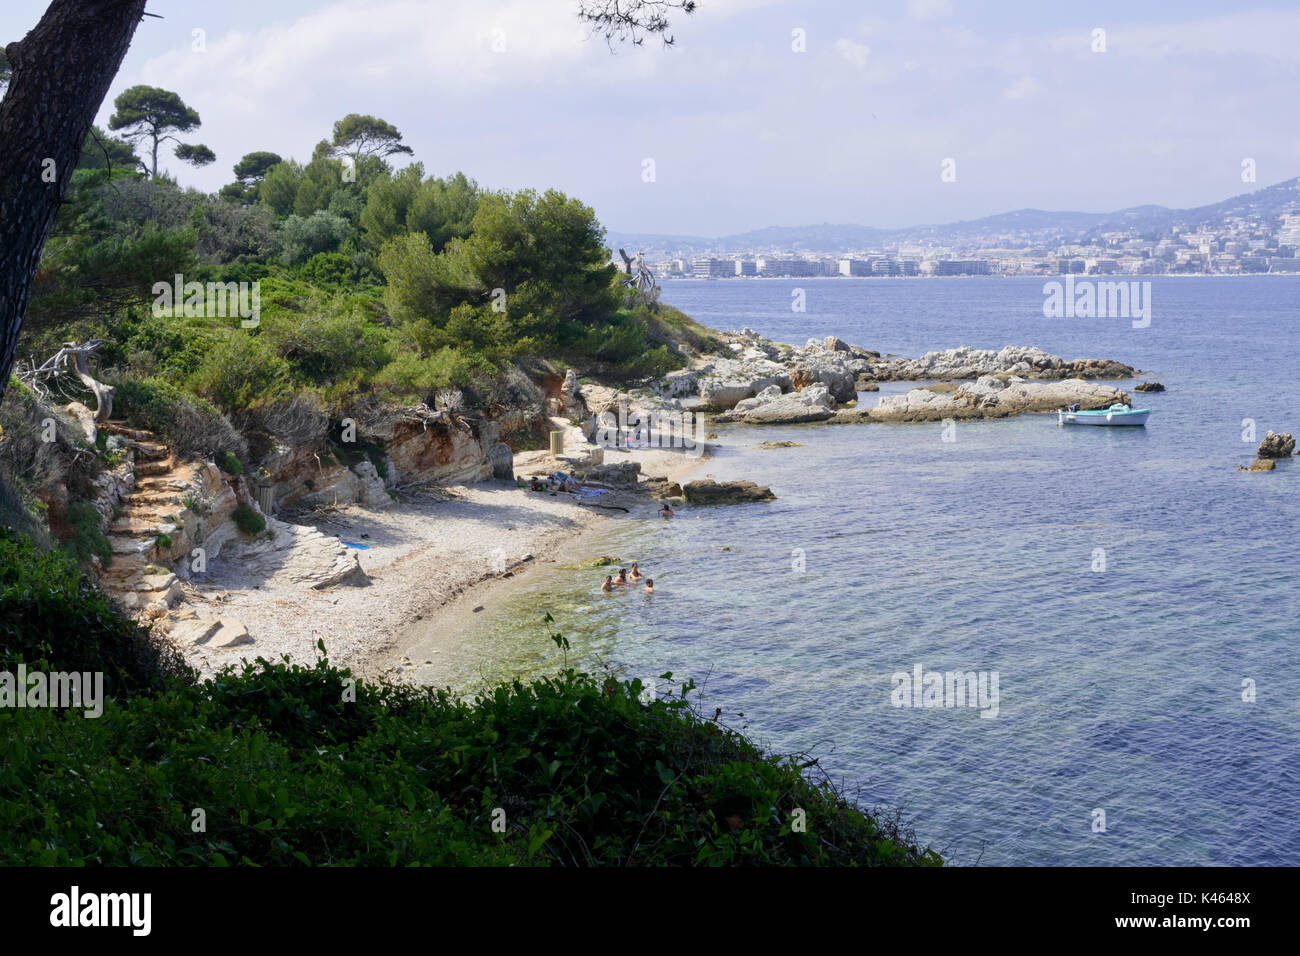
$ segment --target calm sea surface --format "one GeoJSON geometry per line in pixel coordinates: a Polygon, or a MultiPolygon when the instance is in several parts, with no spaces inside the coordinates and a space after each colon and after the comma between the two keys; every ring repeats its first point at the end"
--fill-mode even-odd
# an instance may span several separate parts
{"type": "Polygon", "coordinates": [[[1062,429],[1050,415],[959,425],[948,442],[940,425],[720,427],[723,452],[699,472],[771,485],[777,501],[735,508],[689,509],[672,523],[649,517],[613,522],[589,550],[641,561],[660,593],[600,594],[598,572],[552,568],[535,573],[514,595],[441,642],[429,678],[470,690],[484,680],[546,672],[560,663],[548,633],[563,630],[578,660],[626,664],[629,675],[693,677],[732,723],[779,752],[810,751],[866,803],[902,808],[922,839],[957,864],[1300,864],[1300,461],[1261,475],[1235,471],[1254,456],[1243,428],[1300,432],[1300,278],[1154,278],[1150,327],[1135,330],[1128,319],[1044,319],[1042,279],[874,279],[669,282],[662,297],[710,327],[749,327],[788,343],[832,334],[865,347],[908,356],[954,346],[1036,345],[1063,356],[1111,358],[1136,366],[1169,391],[1135,398],[1155,410],[1145,430],[1062,429]],[[998,672],[999,707],[992,720],[975,708],[904,708],[891,705],[892,674],[925,670],[998,672]],[[763,440],[798,440],[802,448],[755,450],[763,440]],[[790,310],[795,288],[806,294],[806,312],[790,310]],[[1242,700],[1246,680],[1253,681],[1254,702],[1242,700]]]}

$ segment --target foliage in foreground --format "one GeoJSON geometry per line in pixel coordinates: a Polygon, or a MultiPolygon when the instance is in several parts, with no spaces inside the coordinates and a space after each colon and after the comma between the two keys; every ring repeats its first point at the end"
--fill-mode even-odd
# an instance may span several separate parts
{"type": "Polygon", "coordinates": [[[881,865],[938,862],[841,799],[828,786],[809,783],[794,764],[764,757],[739,734],[694,716],[681,697],[643,704],[640,685],[565,671],[554,677],[502,686],[472,705],[445,692],[357,684],[355,703],[343,702],[350,676],[322,661],[310,668],[260,661],[237,674],[230,670],[200,687],[178,685],[165,694],[109,705],[99,720],[42,710],[9,710],[0,775],[0,863],[120,865],[228,864],[495,865],[881,865]],[[194,832],[195,810],[203,810],[207,832],[194,832]],[[806,832],[791,827],[799,808],[806,813],[806,832]]]}
{"type": "MultiPolygon", "coordinates": [[[[50,670],[104,673],[105,693],[125,698],[129,695],[162,690],[190,676],[188,669],[176,655],[160,651],[144,631],[127,619],[65,549],[43,550],[26,538],[0,528],[0,669],[11,670],[20,662],[50,670]]],[[[25,711],[0,710],[0,720],[25,711]]]]}
{"type": "Polygon", "coordinates": [[[149,659],[144,639],[59,551],[43,555],[7,533],[0,536],[0,631],[6,668],[42,661],[45,669],[110,669],[114,694],[98,719],[52,709],[0,709],[0,864],[91,865],[899,865],[939,863],[894,824],[868,815],[840,797],[829,784],[806,780],[796,762],[764,754],[741,735],[697,714],[685,699],[692,686],[645,704],[641,684],[564,670],[552,677],[498,686],[473,703],[433,689],[358,683],[323,659],[310,667],[259,660],[200,684],[166,656],[149,659]]]}

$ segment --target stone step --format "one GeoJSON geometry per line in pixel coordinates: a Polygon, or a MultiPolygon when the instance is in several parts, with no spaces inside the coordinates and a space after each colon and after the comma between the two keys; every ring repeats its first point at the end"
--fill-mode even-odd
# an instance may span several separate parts
{"type": "Polygon", "coordinates": [[[114,568],[127,556],[146,553],[152,546],[152,541],[145,542],[140,538],[127,535],[110,534],[108,537],[114,558],[110,571],[114,568]]]}
{"type": "Polygon", "coordinates": [[[171,506],[173,511],[178,511],[184,508],[183,498],[179,492],[167,490],[146,490],[131,492],[124,500],[124,505],[131,510],[137,507],[162,506],[171,506]]]}
{"type": "Polygon", "coordinates": [[[161,439],[155,433],[145,430],[132,428],[119,421],[111,421],[98,424],[99,430],[126,438],[131,440],[150,443],[161,443],[161,439]]]}
{"type": "Polygon", "coordinates": [[[136,492],[161,492],[165,491],[178,492],[183,492],[189,487],[189,483],[186,479],[173,475],[165,476],[140,476],[135,485],[136,492]]]}
{"type": "Polygon", "coordinates": [[[173,464],[169,458],[160,460],[149,460],[135,464],[135,472],[137,477],[151,477],[167,475],[172,471],[173,464]]]}
{"type": "Polygon", "coordinates": [[[124,537],[133,536],[138,538],[146,536],[159,534],[159,522],[155,516],[138,515],[133,513],[123,516],[113,521],[108,527],[112,535],[124,537]]]}
{"type": "Polygon", "coordinates": [[[139,458],[148,459],[166,459],[169,454],[169,448],[164,444],[141,441],[130,439],[127,443],[128,447],[134,451],[139,458]]]}

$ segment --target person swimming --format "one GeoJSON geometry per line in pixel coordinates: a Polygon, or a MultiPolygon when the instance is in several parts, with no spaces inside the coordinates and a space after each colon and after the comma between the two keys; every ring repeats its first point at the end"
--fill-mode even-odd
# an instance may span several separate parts
{"type": "Polygon", "coordinates": [[[626,569],[620,569],[618,576],[613,583],[618,586],[625,586],[629,583],[628,581],[626,569]]]}
{"type": "Polygon", "coordinates": [[[613,585],[612,576],[607,575],[600,589],[605,592],[613,591],[613,585]]]}
{"type": "Polygon", "coordinates": [[[644,590],[647,593],[654,593],[654,584],[653,579],[647,578],[645,583],[644,590]]]}
{"type": "Polygon", "coordinates": [[[629,579],[633,581],[640,580],[643,576],[638,568],[638,563],[634,562],[631,566],[629,574],[629,579]]]}
{"type": "Polygon", "coordinates": [[[659,514],[665,519],[673,517],[674,513],[669,504],[665,502],[659,514]]]}

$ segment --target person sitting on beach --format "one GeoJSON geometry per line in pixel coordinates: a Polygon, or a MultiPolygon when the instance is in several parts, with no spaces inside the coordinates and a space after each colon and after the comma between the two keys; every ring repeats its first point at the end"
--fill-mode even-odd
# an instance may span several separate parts
{"type": "Polygon", "coordinates": [[[644,590],[647,593],[654,593],[654,584],[653,579],[647,578],[645,583],[644,590]]]}
{"type": "Polygon", "coordinates": [[[533,476],[530,480],[530,487],[532,491],[544,491],[545,487],[541,480],[537,476],[533,476]]]}
{"type": "Polygon", "coordinates": [[[612,576],[607,575],[600,589],[604,592],[608,592],[613,590],[613,585],[612,576]]]}
{"type": "Polygon", "coordinates": [[[673,511],[667,502],[665,502],[660,512],[661,516],[666,519],[675,516],[673,511]]]}
{"type": "Polygon", "coordinates": [[[618,576],[613,583],[619,586],[627,586],[628,582],[626,569],[620,569],[618,576]]]}
{"type": "Polygon", "coordinates": [[[639,570],[638,563],[634,562],[631,567],[629,574],[630,580],[635,581],[640,580],[643,576],[639,570]]]}

